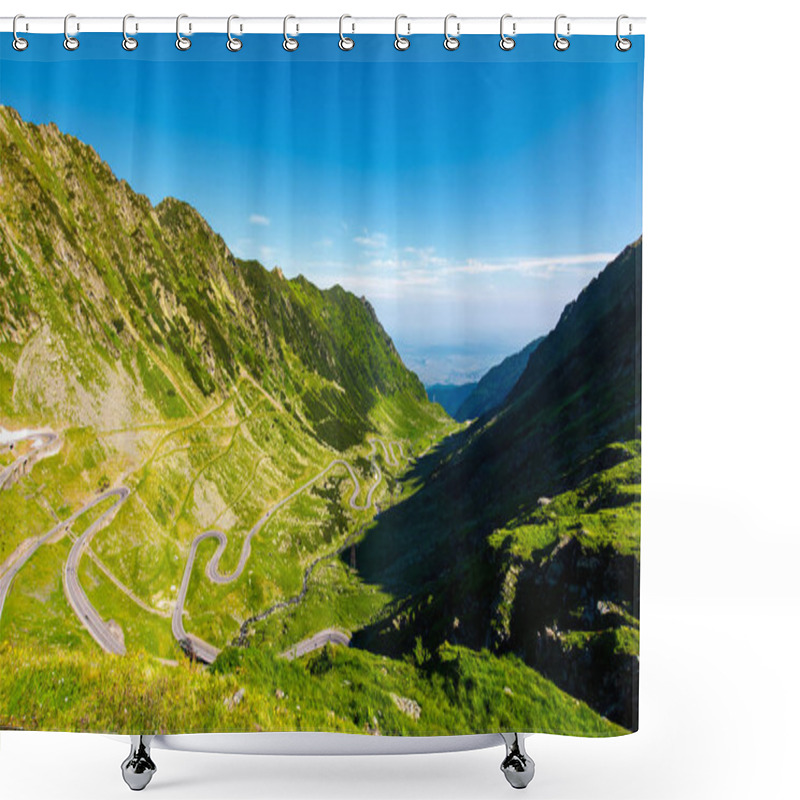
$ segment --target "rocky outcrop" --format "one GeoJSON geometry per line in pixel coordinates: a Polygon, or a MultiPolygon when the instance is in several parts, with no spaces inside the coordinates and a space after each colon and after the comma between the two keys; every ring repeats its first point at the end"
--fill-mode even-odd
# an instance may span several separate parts
{"type": "Polygon", "coordinates": [[[638,683],[638,605],[631,600],[638,597],[638,560],[633,556],[623,556],[611,548],[588,550],[574,537],[560,543],[545,559],[510,566],[508,574],[517,576],[508,626],[498,645],[519,653],[524,660],[571,694],[584,700],[606,717],[630,729],[637,728],[636,688],[638,683]]]}

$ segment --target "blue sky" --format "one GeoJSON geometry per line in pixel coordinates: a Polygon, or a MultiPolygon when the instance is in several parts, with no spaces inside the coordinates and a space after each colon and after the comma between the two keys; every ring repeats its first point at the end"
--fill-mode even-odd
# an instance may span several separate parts
{"type": "Polygon", "coordinates": [[[91,35],[75,53],[64,52],[59,36],[31,36],[31,46],[21,55],[0,41],[0,100],[35,122],[53,122],[92,145],[120,176],[155,203],[170,194],[194,204],[238,256],[255,258],[292,276],[301,272],[322,287],[337,283],[369,298],[407,361],[426,382],[467,380],[552,327],[562,309],[616,252],[641,233],[641,53],[618,54],[610,37],[579,37],[566,54],[556,53],[548,37],[530,37],[509,54],[500,50],[494,37],[469,37],[455,54],[444,51],[439,37],[416,37],[408,53],[396,53],[389,37],[359,37],[352,53],[340,53],[332,36],[306,37],[297,53],[284,54],[276,36],[251,37],[239,55],[226,52],[223,37],[196,37],[191,51],[178,53],[170,36],[147,37],[135,53],[124,52],[115,36],[91,35]]]}

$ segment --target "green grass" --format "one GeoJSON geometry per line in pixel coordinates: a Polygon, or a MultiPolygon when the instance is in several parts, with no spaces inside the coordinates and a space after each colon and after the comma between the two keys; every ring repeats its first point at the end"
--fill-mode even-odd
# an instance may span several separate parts
{"type": "Polygon", "coordinates": [[[622,444],[611,445],[607,450],[613,452],[616,459],[626,459],[610,468],[599,471],[584,480],[574,489],[557,495],[528,515],[494,531],[488,539],[492,547],[523,559],[530,559],[536,554],[545,553],[559,543],[575,537],[584,549],[591,552],[610,547],[622,555],[634,555],[638,560],[640,551],[641,492],[641,440],[633,440],[622,444]]]}
{"type": "MultiPolygon", "coordinates": [[[[318,559],[326,558],[311,575],[313,588],[318,576],[335,557],[336,551],[359,532],[372,513],[354,511],[349,505],[353,484],[344,468],[337,466],[322,479],[275,513],[253,539],[251,557],[240,578],[231,584],[217,585],[209,582],[204,573],[205,565],[217,548],[216,541],[204,542],[198,550],[187,601],[191,623],[187,622],[187,629],[216,644],[222,644],[237,635],[243,621],[279,601],[298,595],[302,588],[303,573],[318,559]]],[[[327,626],[322,620],[330,619],[351,628],[372,618],[376,594],[373,588],[351,579],[348,586],[346,607],[340,607],[343,597],[328,597],[337,607],[307,610],[308,598],[300,605],[302,612],[293,617],[292,634],[299,640],[327,626]]],[[[235,569],[240,557],[246,526],[237,525],[220,562],[220,570],[227,575],[235,569]]],[[[370,468],[359,475],[361,489],[358,502],[363,504],[374,479],[370,468]]],[[[374,502],[382,502],[387,490],[385,479],[373,496],[374,502]]],[[[267,510],[263,505],[246,522],[253,523],[267,510]]],[[[381,466],[386,480],[399,468],[381,466]]],[[[357,461],[355,454],[347,453],[352,463],[357,461]]],[[[363,456],[370,451],[360,448],[363,456]]]]}
{"type": "Polygon", "coordinates": [[[189,410],[184,401],[177,392],[174,385],[153,360],[141,344],[136,350],[136,361],[143,385],[166,419],[174,419],[189,416],[189,410]]]}
{"type": "Polygon", "coordinates": [[[144,610],[111,582],[90,557],[86,556],[82,561],[80,571],[81,585],[92,603],[105,620],[113,620],[120,625],[124,633],[126,649],[132,651],[144,651],[162,658],[176,659],[180,657],[180,647],[172,636],[170,619],[144,610]]]}
{"type": "MultiPolygon", "coordinates": [[[[266,511],[341,455],[354,463],[362,479],[361,503],[371,482],[367,438],[402,440],[410,467],[383,467],[385,480],[375,495],[381,518],[349,508],[350,482],[339,468],[281,509],[254,538],[252,555],[239,581],[215,587],[202,572],[217,543],[200,547],[187,601],[186,628],[219,646],[236,634],[243,619],[299,592],[304,572],[318,560],[304,601],[263,621],[253,637],[264,651],[247,650],[228,678],[182,665],[171,672],[151,659],[176,655],[167,618],[141,610],[86,556],[80,567],[81,582],[101,614],[121,624],[130,651],[149,654],[117,660],[104,658],[66,604],[60,582],[70,538],[40,549],[13,585],[0,632],[27,670],[16,683],[2,670],[13,714],[40,724],[82,728],[124,724],[139,712],[174,730],[193,725],[332,729],[419,732],[496,729],[526,720],[532,728],[608,732],[607,725],[514,658],[440,646],[434,636],[404,648],[417,660],[387,659],[364,652],[330,650],[295,664],[275,660],[273,652],[332,624],[352,631],[373,624],[385,611],[401,623],[437,623],[436,632],[481,647],[490,609],[476,609],[476,596],[492,602],[496,579],[515,560],[546,559],[560,541],[577,540],[585,552],[638,556],[638,452],[561,493],[548,506],[535,507],[543,464],[530,457],[548,443],[532,435],[545,424],[562,452],[594,438],[583,423],[610,426],[633,392],[605,385],[615,369],[576,369],[552,398],[523,407],[487,431],[486,448],[469,452],[447,443],[438,457],[421,458],[449,434],[469,440],[439,406],[427,403],[418,378],[406,370],[369,304],[336,286],[327,290],[235,258],[194,208],[170,197],[155,207],[115,177],[90,147],[52,128],[27,125],[6,108],[0,110],[0,153],[8,166],[1,209],[11,238],[0,246],[0,418],[6,426],[50,424],[64,431],[64,449],[1,498],[0,561],[25,539],[42,533],[109,485],[125,484],[133,494],[91,546],[111,571],[147,604],[166,612],[174,601],[191,541],[208,528],[223,530],[230,540],[220,568],[233,570],[247,532],[266,511]],[[132,711],[139,669],[161,690],[132,711]],[[44,673],[61,665],[73,694],[49,693],[44,673]],[[372,581],[364,567],[376,542],[389,567],[372,581]],[[364,540],[354,572],[336,552],[358,536],[364,540]],[[423,708],[419,721],[403,715],[390,693],[413,698],[423,708]],[[246,700],[231,713],[220,702],[241,681],[246,700]],[[112,688],[124,704],[94,709],[112,688]],[[41,709],[26,706],[31,695],[44,698],[41,709]],[[274,696],[279,680],[292,703],[274,696]],[[395,551],[382,548],[388,534],[395,551]]],[[[613,643],[570,630],[568,647],[611,647],[612,653],[631,654],[637,645],[632,607],[620,601],[613,643]]],[[[626,343],[635,327],[625,322],[610,340],[626,343]]],[[[76,522],[76,537],[103,509],[76,522]]]]}
{"type": "Polygon", "coordinates": [[[96,653],[87,656],[2,644],[0,648],[0,692],[5,699],[0,714],[0,726],[29,729],[134,732],[332,731],[392,735],[443,735],[519,729],[592,736],[613,736],[626,733],[562,691],[517,659],[445,645],[426,663],[388,659],[365,652],[330,646],[292,663],[256,649],[228,649],[210,671],[183,661],[176,667],[164,666],[141,652],[121,659],[96,653]],[[412,700],[419,708],[418,720],[401,710],[394,698],[412,700]],[[224,702],[240,690],[244,690],[239,704],[224,702]]]}
{"type": "Polygon", "coordinates": [[[638,622],[636,627],[630,627],[626,626],[599,631],[570,631],[560,634],[561,640],[568,650],[572,649],[583,650],[589,648],[602,648],[610,655],[639,655],[639,634],[638,622]]]}
{"type": "Polygon", "coordinates": [[[390,595],[362,582],[337,555],[318,564],[311,576],[307,593],[302,603],[278,611],[255,625],[252,646],[269,648],[276,652],[284,652],[293,645],[324,629],[331,628],[352,632],[374,621],[393,599],[390,595]]]}
{"type": "MultiPolygon", "coordinates": [[[[331,555],[314,567],[303,602],[278,612],[252,627],[252,643],[235,666],[227,654],[211,675],[188,666],[171,635],[169,619],[145,612],[118,589],[86,555],[81,565],[81,584],[102,616],[121,625],[131,657],[106,661],[65,603],[60,574],[69,541],[42,550],[11,590],[0,638],[23,650],[42,640],[53,645],[50,659],[68,659],[67,647],[88,665],[62,712],[56,696],[49,711],[12,705],[8,725],[33,718],[41,728],[121,729],[128,716],[112,702],[108,714],[93,712],[82,692],[101,670],[109,671],[109,681],[133,680],[132,669],[144,669],[173,702],[187,705],[179,711],[146,691],[142,704],[152,716],[154,730],[280,730],[311,729],[414,734],[497,729],[530,719],[529,729],[607,735],[622,732],[516,659],[447,646],[435,657],[418,661],[386,658],[363,651],[335,649],[289,665],[274,655],[327,626],[354,632],[379,620],[396,601],[388,591],[367,583],[347,566],[349,551],[338,557],[335,552],[359,532],[368,537],[373,514],[349,508],[352,483],[343,468],[337,468],[274,515],[254,539],[252,554],[240,580],[220,587],[207,580],[203,569],[217,546],[212,540],[199,548],[186,605],[185,629],[221,648],[238,634],[242,620],[300,592],[304,570],[316,559],[331,555]],[[418,721],[398,710],[391,694],[414,699],[423,709],[418,721]],[[230,712],[216,695],[229,696],[244,687],[246,700],[230,712]],[[153,657],[180,660],[178,669],[160,665],[153,657]],[[301,704],[275,698],[275,687],[301,704]]],[[[230,572],[238,562],[244,535],[265,511],[339,455],[309,436],[300,418],[280,413],[249,381],[241,381],[239,391],[198,419],[99,436],[88,430],[70,429],[61,454],[37,465],[27,487],[49,497],[63,518],[109,477],[114,481],[126,464],[140,463],[124,480],[134,491],[110,525],[96,534],[92,547],[116,575],[149,605],[170,610],[192,538],[212,526],[225,530],[230,540],[220,568],[230,572]]],[[[492,535],[489,543],[523,558],[549,548],[566,535],[578,536],[587,547],[626,546],[619,497],[638,511],[638,449],[633,442],[624,446],[626,461],[596,474],[524,520],[492,535]]],[[[460,427],[424,412],[406,415],[388,399],[375,408],[384,441],[404,439],[403,453],[413,461],[389,467],[379,446],[377,457],[385,478],[374,498],[385,509],[411,497],[426,484],[426,461],[415,464],[412,458],[460,427]],[[407,436],[422,424],[417,437],[407,436]]],[[[633,654],[638,646],[638,630],[632,626],[606,632],[565,632],[564,647],[633,654]]],[[[343,453],[359,472],[362,504],[373,481],[366,442],[343,453]]],[[[22,520],[32,500],[30,494],[8,493],[14,513],[22,520]]],[[[74,527],[77,536],[95,516],[87,514],[74,527]]],[[[42,524],[30,515],[30,528],[42,524]]]]}
{"type": "Polygon", "coordinates": [[[67,650],[77,657],[88,655],[97,647],[70,607],[64,594],[62,573],[72,542],[69,536],[65,536],[55,543],[40,547],[14,579],[7,596],[0,625],[0,640],[29,648],[56,653],[67,650]]]}
{"type": "Polygon", "coordinates": [[[55,516],[63,520],[84,503],[125,466],[126,460],[121,454],[107,447],[96,433],[83,429],[73,428],[62,432],[63,443],[58,453],[37,462],[28,476],[8,490],[0,493],[0,510],[3,522],[0,531],[0,564],[24,539],[40,536],[56,524],[55,516]]]}
{"type": "MultiPolygon", "coordinates": [[[[169,612],[181,580],[190,541],[201,532],[215,526],[227,532],[229,543],[220,565],[224,574],[236,568],[245,534],[264,512],[339,456],[355,464],[361,484],[358,502],[363,504],[374,479],[365,442],[341,454],[316,441],[299,417],[281,412],[250,380],[241,380],[234,393],[195,419],[99,433],[75,427],[65,431],[61,452],[37,464],[31,476],[0,498],[15,533],[0,540],[8,552],[26,537],[41,534],[56,522],[44,510],[48,503],[62,520],[101,488],[123,480],[134,491],[111,522],[95,535],[91,546],[113,574],[149,606],[169,612]]],[[[343,467],[337,467],[275,515],[253,540],[253,552],[241,578],[229,585],[214,586],[203,573],[217,542],[207,542],[199,549],[186,606],[186,629],[221,647],[237,635],[243,620],[301,591],[304,570],[316,559],[332,555],[372,518],[373,511],[357,511],[348,507],[353,485],[343,467]]],[[[175,649],[167,619],[145,612],[128,598],[85,555],[80,568],[81,583],[104,618],[112,618],[123,627],[127,644],[161,657],[174,657],[175,649]]],[[[329,559],[312,575],[309,610],[304,603],[287,628],[302,639],[332,622],[349,628],[372,619],[376,606],[388,598],[343,572],[336,578],[343,608],[331,611],[319,598],[334,599],[332,594],[320,591],[330,570],[329,559]]],[[[384,398],[375,406],[377,432],[386,442],[404,438],[404,455],[421,450],[452,427],[433,407],[384,398]]],[[[398,481],[407,465],[389,466],[379,445],[376,456],[385,477],[373,498],[384,508],[404,495],[405,485],[398,481]]],[[[103,509],[99,508],[77,520],[72,529],[78,536],[103,509]]],[[[60,624],[42,612],[36,631],[60,624]]],[[[26,619],[36,617],[35,604],[25,611],[26,619]]],[[[38,561],[22,571],[38,570],[38,561]]],[[[12,600],[8,615],[17,614],[12,600]]]]}
{"type": "Polygon", "coordinates": [[[0,524],[0,566],[9,557],[22,542],[29,538],[39,536],[57,523],[43,505],[37,496],[39,487],[28,479],[24,479],[10,488],[0,492],[0,510],[2,517],[0,524]]]}

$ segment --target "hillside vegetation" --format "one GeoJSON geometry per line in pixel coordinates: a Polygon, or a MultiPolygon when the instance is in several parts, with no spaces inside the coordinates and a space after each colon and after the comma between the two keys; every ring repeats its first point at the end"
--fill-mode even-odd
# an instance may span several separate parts
{"type": "Polygon", "coordinates": [[[358,634],[357,644],[391,655],[408,650],[418,638],[432,652],[443,642],[515,653],[610,718],[633,730],[637,724],[639,531],[640,527],[640,326],[641,240],[628,247],[565,309],[555,329],[534,350],[520,379],[500,409],[446,440],[416,463],[409,479],[419,482],[420,490],[373,522],[357,554],[361,576],[396,598],[385,617],[358,634]]]}
{"type": "Polygon", "coordinates": [[[441,648],[442,671],[435,673],[411,660],[394,661],[369,653],[330,646],[300,661],[286,661],[264,651],[229,649],[209,671],[185,661],[174,668],[160,663],[141,652],[124,659],[95,655],[88,659],[65,653],[58,655],[0,645],[0,661],[13,658],[22,666],[16,676],[0,672],[0,695],[4,698],[5,726],[36,729],[149,733],[289,731],[308,730],[377,735],[454,735],[510,730],[516,727],[555,733],[577,733],[588,736],[615,736],[626,732],[595,713],[513,657],[503,659],[457,647],[441,648]]]}
{"type": "MultiPolygon", "coordinates": [[[[334,555],[376,512],[364,502],[375,475],[368,437],[396,443],[394,462],[378,455],[383,475],[372,502],[387,505],[403,493],[397,481],[411,458],[454,428],[438,406],[428,403],[421,383],[404,365],[369,303],[336,286],[323,291],[301,276],[290,280],[254,261],[237,260],[194,208],[170,197],[156,206],[116,177],[91,147],[49,125],[30,125],[4,106],[0,110],[0,425],[9,429],[52,425],[62,437],[62,449],[1,495],[0,565],[106,488],[124,483],[132,492],[111,522],[96,534],[78,570],[81,584],[100,615],[118,628],[127,648],[169,659],[184,656],[170,629],[170,614],[192,539],[211,527],[226,532],[229,544],[219,563],[224,574],[235,569],[246,534],[268,509],[342,457],[354,466],[362,488],[351,508],[352,483],[342,466],[331,470],[272,518],[253,540],[252,554],[241,577],[228,585],[211,584],[204,575],[212,544],[201,545],[186,603],[186,628],[221,647],[238,636],[245,620],[300,590],[306,569],[320,557],[334,555]]],[[[0,638],[21,647],[39,644],[90,654],[97,646],[66,601],[62,572],[70,548],[110,502],[87,513],[38,548],[11,584],[0,621],[0,638]]],[[[332,621],[352,626],[362,619],[344,607],[332,621]]],[[[358,583],[345,572],[339,582],[358,583]]]]}
{"type": "Polygon", "coordinates": [[[256,262],[236,260],[223,241],[191,206],[169,197],[155,207],[116,177],[91,147],[51,126],[36,126],[23,122],[14,110],[0,106],[0,159],[4,167],[0,196],[0,370],[0,418],[46,418],[54,424],[70,423],[107,429],[190,416],[208,405],[209,397],[227,393],[247,374],[279,403],[301,416],[321,441],[341,450],[358,443],[371,428],[370,411],[382,397],[398,395],[420,404],[426,397],[421,383],[403,364],[369,304],[337,286],[323,292],[301,276],[288,282],[277,269],[269,272],[256,262]]]}
{"type": "Polygon", "coordinates": [[[90,147],[50,125],[28,125],[12,109],[0,109],[0,425],[9,429],[53,427],[62,447],[0,493],[0,582],[9,588],[0,609],[0,727],[120,731],[319,730],[402,734],[524,730],[613,736],[637,726],[640,435],[639,344],[640,241],[630,246],[566,308],[556,328],[528,354],[527,363],[500,405],[467,427],[446,416],[404,364],[366,299],[236,258],[195,209],[170,197],[155,206],[114,175],[90,147]],[[104,654],[66,590],[73,575],[124,655],[104,654]],[[279,654],[331,627],[352,646],[327,646],[290,662],[279,654]],[[187,632],[221,653],[208,669],[190,661],[200,653],[172,624],[173,610],[187,632]],[[79,549],[82,554],[74,573],[65,566],[79,549]]]}

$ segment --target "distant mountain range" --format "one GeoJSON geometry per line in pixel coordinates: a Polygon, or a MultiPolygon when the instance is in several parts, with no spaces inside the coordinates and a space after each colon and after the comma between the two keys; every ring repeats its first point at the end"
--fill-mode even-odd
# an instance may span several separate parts
{"type": "Polygon", "coordinates": [[[458,416],[458,412],[464,402],[472,393],[478,385],[478,381],[458,385],[444,384],[433,384],[426,387],[427,394],[430,401],[439,403],[452,418],[464,421],[458,416]]]}
{"type": "Polygon", "coordinates": [[[426,388],[430,401],[437,402],[455,419],[462,422],[488,414],[500,407],[526,368],[530,355],[545,337],[539,337],[531,342],[518,352],[511,355],[493,367],[477,382],[454,386],[443,384],[436,384],[426,388]]]}

